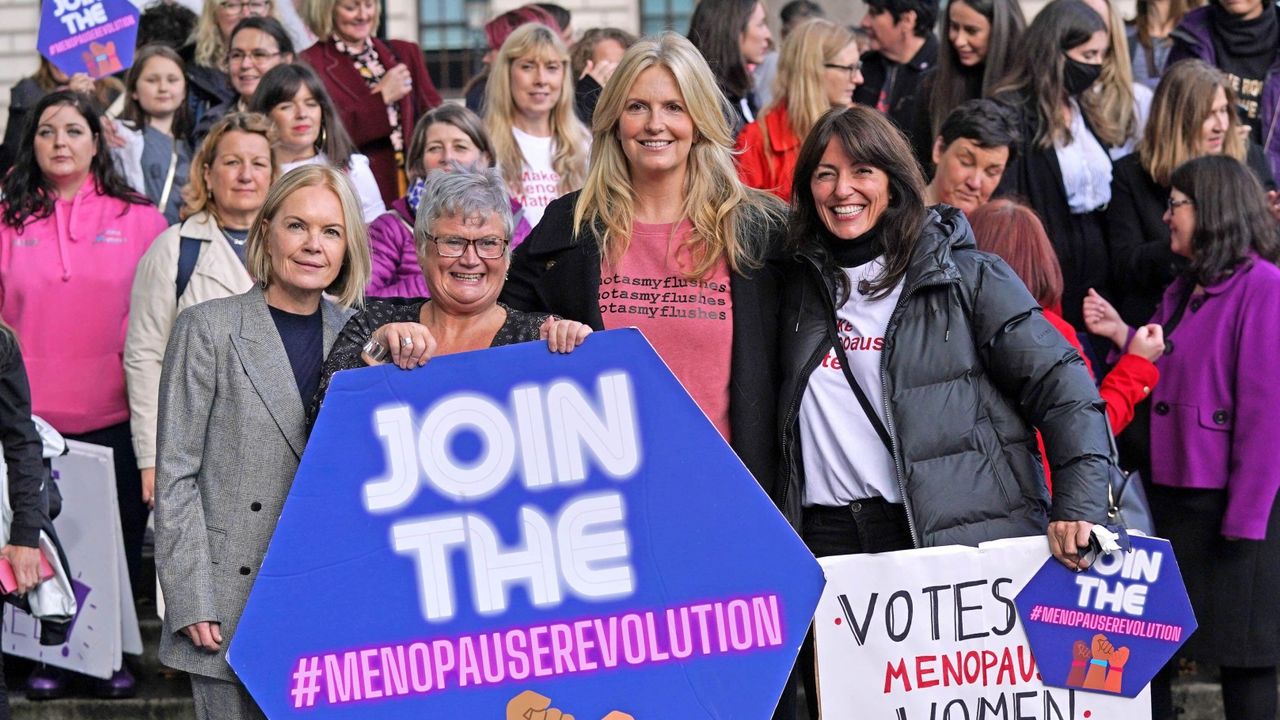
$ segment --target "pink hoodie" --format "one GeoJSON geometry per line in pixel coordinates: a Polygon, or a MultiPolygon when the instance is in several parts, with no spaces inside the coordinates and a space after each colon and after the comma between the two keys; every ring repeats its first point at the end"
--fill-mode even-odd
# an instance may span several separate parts
{"type": "Polygon", "coordinates": [[[2,316],[15,330],[22,347],[31,386],[33,410],[63,433],[79,434],[115,425],[129,419],[122,358],[131,288],[137,264],[155,237],[167,227],[164,217],[150,205],[133,205],[101,194],[91,177],[71,201],[57,200],[53,214],[27,223],[20,231],[0,223],[0,279],[3,283],[2,316]]]}

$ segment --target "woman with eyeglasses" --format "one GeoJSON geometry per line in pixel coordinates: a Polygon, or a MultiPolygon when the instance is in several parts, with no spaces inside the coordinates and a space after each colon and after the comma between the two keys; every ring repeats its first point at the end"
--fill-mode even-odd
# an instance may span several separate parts
{"type": "Polygon", "coordinates": [[[379,24],[381,5],[378,0],[312,0],[306,6],[305,19],[319,40],[300,55],[319,75],[338,109],[338,117],[358,151],[368,158],[385,205],[390,205],[407,190],[406,155],[410,134],[420,116],[443,102],[426,68],[422,49],[414,43],[401,40],[381,40],[374,35],[379,24]]]}
{"type": "Polygon", "coordinates": [[[253,96],[263,76],[277,65],[294,62],[294,45],[282,24],[276,18],[251,16],[240,20],[231,33],[225,64],[234,93],[233,97],[207,110],[193,132],[194,144],[198,146],[214,125],[226,115],[233,112],[247,112],[253,96]]]}
{"type": "Polygon", "coordinates": [[[405,370],[424,365],[431,357],[544,339],[553,352],[570,352],[592,331],[583,324],[540,313],[518,311],[498,302],[511,261],[510,243],[514,222],[504,180],[497,169],[431,173],[426,179],[414,229],[418,258],[430,298],[395,298],[367,299],[363,309],[347,322],[322,368],[320,385],[307,417],[314,424],[334,372],[390,362],[405,370]]]}
{"type": "Polygon", "coordinates": [[[790,201],[793,174],[801,142],[818,118],[832,108],[852,106],[853,92],[862,81],[860,55],[853,33],[844,27],[823,19],[813,19],[791,30],[781,48],[774,100],[762,111],[760,119],[748,124],[739,136],[737,142],[739,176],[747,186],[772,192],[785,201],[790,201]]]}
{"type": "Polygon", "coordinates": [[[188,78],[188,96],[193,120],[198,128],[206,112],[215,107],[234,100],[236,95],[227,71],[226,60],[232,33],[242,19],[250,17],[277,17],[273,0],[205,0],[193,41],[181,50],[188,78]]]}

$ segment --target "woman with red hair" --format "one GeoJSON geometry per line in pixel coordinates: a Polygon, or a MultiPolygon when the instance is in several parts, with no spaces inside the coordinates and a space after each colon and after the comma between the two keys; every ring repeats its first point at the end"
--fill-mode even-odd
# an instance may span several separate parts
{"type": "MultiPolygon", "coordinates": [[[[997,199],[987,203],[968,215],[979,249],[999,256],[1010,265],[1044,309],[1045,318],[1067,338],[1089,366],[1089,362],[1074,328],[1061,317],[1063,281],[1058,259],[1039,218],[1030,208],[1008,199],[997,199]]],[[[1162,326],[1151,324],[1138,329],[1124,354],[1102,381],[1098,392],[1107,404],[1107,413],[1113,433],[1119,433],[1133,418],[1135,405],[1146,398],[1158,381],[1159,375],[1154,363],[1164,352],[1162,326]]]]}

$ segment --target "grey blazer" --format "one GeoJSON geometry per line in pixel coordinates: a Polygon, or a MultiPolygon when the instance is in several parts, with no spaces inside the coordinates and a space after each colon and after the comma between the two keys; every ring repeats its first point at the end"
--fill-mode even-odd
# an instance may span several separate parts
{"type": "MultiPolygon", "coordinates": [[[[241,295],[213,300],[185,309],[178,317],[168,343],[160,385],[155,522],[156,566],[167,605],[159,659],[170,667],[222,680],[237,679],[224,658],[289,490],[307,439],[304,406],[284,346],[270,315],[263,291],[256,287],[241,295]],[[180,630],[201,620],[221,623],[222,650],[214,655],[195,648],[180,630]]],[[[327,355],[350,313],[323,299],[324,351],[327,355]]]]}

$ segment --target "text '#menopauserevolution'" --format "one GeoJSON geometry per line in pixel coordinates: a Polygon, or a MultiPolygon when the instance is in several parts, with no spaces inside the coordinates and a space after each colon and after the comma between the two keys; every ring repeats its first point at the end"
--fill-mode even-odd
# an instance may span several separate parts
{"type": "Polygon", "coordinates": [[[299,659],[289,677],[290,696],[294,708],[313,707],[317,701],[339,704],[391,697],[437,693],[453,688],[501,684],[507,682],[684,660],[691,657],[738,653],[783,645],[783,634],[778,596],[772,594],[731,600],[697,603],[656,611],[642,611],[445,638],[310,655],[299,659]]]}

